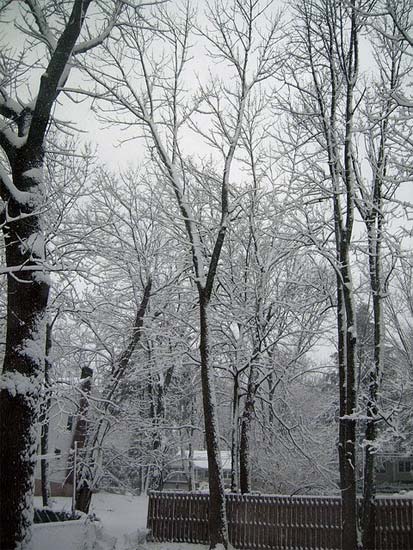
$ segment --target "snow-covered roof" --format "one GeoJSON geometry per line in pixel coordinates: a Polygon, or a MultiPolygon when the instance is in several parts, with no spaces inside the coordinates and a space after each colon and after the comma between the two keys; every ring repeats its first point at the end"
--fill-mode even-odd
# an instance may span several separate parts
{"type": "MultiPolygon", "coordinates": [[[[205,450],[193,450],[193,463],[194,467],[200,469],[204,470],[208,470],[208,466],[207,451],[205,450]]],[[[230,451],[221,451],[220,453],[223,470],[231,470],[231,455],[230,451]]],[[[187,460],[189,456],[189,451],[184,451],[184,456],[187,460]]]]}

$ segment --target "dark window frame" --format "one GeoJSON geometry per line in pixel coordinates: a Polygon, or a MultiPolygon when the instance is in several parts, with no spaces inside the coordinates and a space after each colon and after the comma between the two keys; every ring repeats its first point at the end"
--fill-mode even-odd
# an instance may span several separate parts
{"type": "Polygon", "coordinates": [[[67,419],[66,428],[68,431],[72,431],[74,424],[74,415],[68,415],[67,419]]]}

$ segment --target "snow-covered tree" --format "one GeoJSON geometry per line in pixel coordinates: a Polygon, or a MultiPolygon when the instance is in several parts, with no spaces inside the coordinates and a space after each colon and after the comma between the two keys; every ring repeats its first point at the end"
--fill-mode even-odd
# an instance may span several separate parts
{"type": "Polygon", "coordinates": [[[220,544],[228,545],[223,478],[219,452],[219,433],[214,383],[213,366],[210,361],[210,329],[209,309],[231,213],[232,173],[235,155],[239,145],[247,102],[254,88],[273,74],[277,65],[277,20],[269,12],[269,7],[254,1],[244,3],[237,0],[233,2],[217,2],[207,8],[208,27],[199,31],[214,59],[231,71],[231,79],[218,76],[208,83],[199,82],[199,93],[189,99],[185,93],[185,80],[190,60],[194,14],[189,5],[172,9],[167,6],[159,13],[159,27],[162,32],[155,38],[137,25],[134,19],[122,32],[122,41],[115,45],[109,42],[104,63],[88,63],[87,69],[97,83],[97,97],[101,99],[107,113],[106,118],[138,131],[138,137],[146,137],[158,176],[168,185],[175,200],[188,245],[199,302],[199,345],[206,442],[208,455],[210,499],[210,531],[211,549],[220,544]],[[217,160],[213,170],[203,169],[189,162],[183,151],[183,129],[191,128],[197,137],[201,137],[217,160]],[[212,219],[207,219],[208,212],[197,212],[194,202],[196,196],[192,189],[208,184],[214,190],[218,198],[211,201],[212,219]],[[267,17],[268,29],[264,34],[259,24],[267,17]]]}
{"type": "Polygon", "coordinates": [[[1,222],[5,247],[6,266],[2,272],[7,278],[7,329],[0,396],[1,480],[2,505],[1,510],[1,545],[9,549],[28,547],[31,536],[32,508],[32,489],[38,400],[44,369],[46,322],[46,313],[49,291],[49,269],[45,261],[45,217],[43,212],[49,198],[45,190],[43,174],[46,136],[53,118],[52,114],[78,55],[83,55],[106,39],[115,22],[118,11],[118,4],[95,3],[101,17],[94,17],[90,27],[85,22],[92,4],[91,0],[74,0],[70,3],[27,1],[21,2],[6,2],[1,6],[2,26],[2,47],[0,69],[0,111],[1,119],[0,138],[1,156],[0,190],[2,202],[1,222]],[[13,31],[21,31],[18,47],[8,44],[9,22],[15,23],[13,31]]]}

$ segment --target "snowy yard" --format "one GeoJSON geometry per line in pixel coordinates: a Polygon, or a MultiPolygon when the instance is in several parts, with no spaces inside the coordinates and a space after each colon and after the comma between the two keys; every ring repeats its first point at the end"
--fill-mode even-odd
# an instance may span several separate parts
{"type": "MultiPolygon", "coordinates": [[[[97,540],[94,547],[81,550],[178,550],[182,549],[189,550],[205,550],[208,546],[173,543],[146,543],[145,538],[148,500],[148,496],[121,495],[106,493],[98,493],[93,496],[90,513],[95,515],[100,521],[97,540]]],[[[71,499],[64,497],[56,497],[52,499],[54,509],[71,511],[71,499]]],[[[59,550],[74,550],[75,539],[74,528],[67,537],[71,539],[66,541],[64,546],[59,546],[59,550]]],[[[41,540],[42,548],[35,546],[35,550],[55,550],[55,539],[49,536],[51,547],[44,546],[44,535],[41,540]]],[[[41,508],[41,497],[35,497],[35,506],[41,508]]],[[[46,524],[52,527],[53,524],[46,524]]]]}

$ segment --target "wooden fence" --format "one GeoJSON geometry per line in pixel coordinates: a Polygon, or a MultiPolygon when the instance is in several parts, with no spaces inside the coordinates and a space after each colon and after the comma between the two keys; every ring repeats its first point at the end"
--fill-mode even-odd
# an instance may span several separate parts
{"type": "MultiPolygon", "coordinates": [[[[226,500],[230,541],[235,548],[279,550],[341,550],[341,500],[336,497],[288,497],[268,495],[252,495],[226,494],[226,500]]],[[[208,543],[208,518],[209,494],[193,493],[152,492],[149,497],[148,520],[147,525],[153,541],[164,542],[208,543]]],[[[413,550],[413,501],[409,499],[378,498],[376,506],[376,550],[413,550]]]]}

